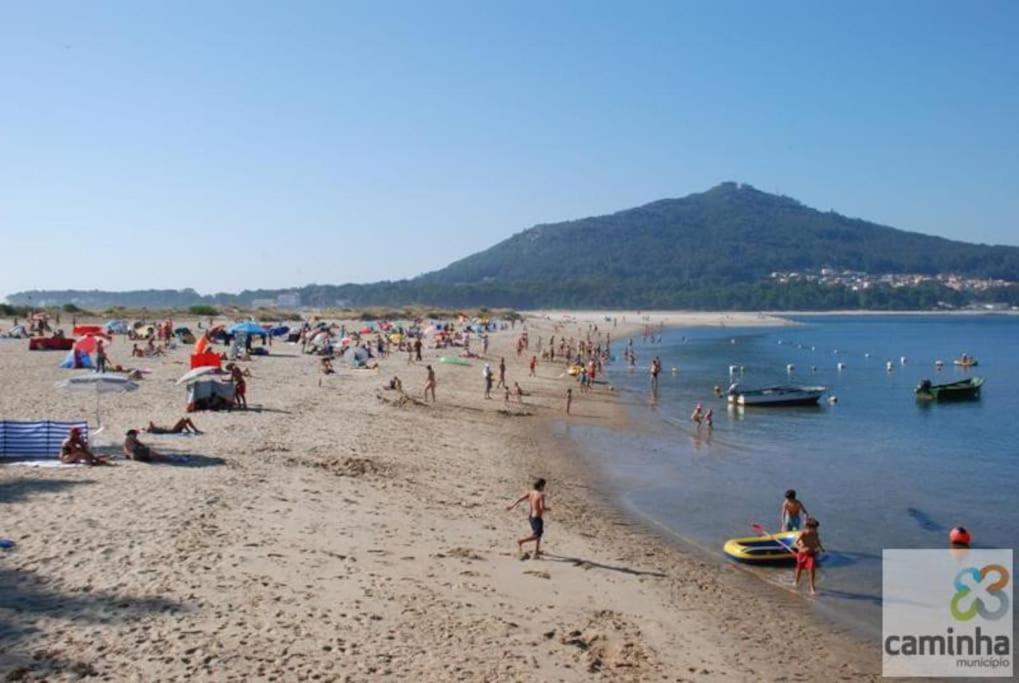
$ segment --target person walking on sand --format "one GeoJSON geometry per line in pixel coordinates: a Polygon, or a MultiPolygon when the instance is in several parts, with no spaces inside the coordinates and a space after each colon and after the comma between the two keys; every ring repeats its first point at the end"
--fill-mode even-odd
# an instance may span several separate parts
{"type": "Polygon", "coordinates": [[[817,530],[819,526],[818,520],[808,517],[806,521],[806,529],[800,534],[795,543],[796,557],[795,585],[798,587],[802,572],[806,570],[808,574],[809,589],[811,595],[816,595],[815,578],[817,555],[825,551],[822,544],[817,530]]]}
{"type": "Polygon", "coordinates": [[[570,415],[571,413],[572,398],[573,398],[572,392],[572,388],[568,388],[566,392],[566,402],[565,409],[566,415],[570,415]]]}
{"type": "Polygon", "coordinates": [[[493,385],[493,372],[489,363],[485,363],[483,370],[483,377],[485,389],[484,395],[485,399],[491,399],[491,392],[493,385]]]}
{"type": "Polygon", "coordinates": [[[96,351],[96,364],[95,373],[106,373],[107,367],[107,362],[108,358],[105,349],[103,341],[101,340],[97,340],[96,351]]]}
{"type": "Polygon", "coordinates": [[[518,551],[522,558],[527,557],[523,550],[523,544],[531,542],[535,542],[534,558],[538,559],[541,555],[540,545],[543,534],[543,515],[548,509],[545,502],[545,493],[546,481],[543,477],[534,482],[533,488],[507,507],[507,511],[511,511],[522,502],[527,501],[529,505],[529,514],[528,518],[531,529],[531,535],[527,537],[517,540],[518,551]]]}
{"type": "Polygon", "coordinates": [[[428,401],[429,393],[431,396],[431,402],[434,403],[436,402],[435,390],[437,382],[435,372],[431,365],[426,365],[427,375],[424,391],[424,399],[428,401]]]}
{"type": "Polygon", "coordinates": [[[809,514],[802,502],[797,499],[797,492],[793,489],[789,489],[785,493],[780,512],[781,518],[781,531],[795,531],[801,529],[801,521],[802,517],[809,517],[809,514]]]}
{"type": "Polygon", "coordinates": [[[499,379],[496,388],[508,388],[508,384],[506,382],[506,365],[504,357],[500,359],[499,370],[499,379]]]}
{"type": "Polygon", "coordinates": [[[532,354],[532,359],[530,360],[529,367],[529,377],[536,377],[537,356],[532,354]]]}

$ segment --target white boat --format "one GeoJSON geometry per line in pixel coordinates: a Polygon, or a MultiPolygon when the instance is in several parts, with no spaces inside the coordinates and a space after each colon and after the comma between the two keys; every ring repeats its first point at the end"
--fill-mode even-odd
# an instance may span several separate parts
{"type": "Polygon", "coordinates": [[[728,403],[743,406],[784,406],[813,405],[817,404],[821,396],[827,391],[827,387],[819,386],[802,386],[784,385],[748,390],[741,389],[738,384],[734,384],[728,391],[728,403]]]}

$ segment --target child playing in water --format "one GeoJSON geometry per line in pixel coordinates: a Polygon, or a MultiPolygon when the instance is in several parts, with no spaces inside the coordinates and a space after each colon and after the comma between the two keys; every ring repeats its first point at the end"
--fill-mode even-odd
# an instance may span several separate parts
{"type": "Polygon", "coordinates": [[[810,516],[802,502],[797,499],[795,490],[791,489],[786,491],[781,510],[781,531],[793,531],[801,529],[801,515],[806,516],[810,516]]]}
{"type": "Polygon", "coordinates": [[[816,595],[815,582],[815,570],[818,553],[825,552],[818,533],[819,522],[815,519],[808,517],[806,523],[806,529],[800,534],[795,543],[796,553],[796,562],[795,583],[797,587],[803,570],[808,570],[809,591],[811,595],[816,595]]]}

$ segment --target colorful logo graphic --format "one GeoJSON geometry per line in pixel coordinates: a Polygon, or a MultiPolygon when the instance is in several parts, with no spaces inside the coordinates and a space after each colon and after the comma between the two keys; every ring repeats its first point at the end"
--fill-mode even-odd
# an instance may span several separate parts
{"type": "Polygon", "coordinates": [[[965,622],[974,619],[977,615],[986,620],[999,620],[1008,613],[1010,605],[1008,596],[1004,591],[1011,576],[1006,568],[997,564],[988,564],[979,569],[972,567],[964,569],[957,574],[954,581],[955,592],[950,604],[950,611],[955,620],[965,622]]]}

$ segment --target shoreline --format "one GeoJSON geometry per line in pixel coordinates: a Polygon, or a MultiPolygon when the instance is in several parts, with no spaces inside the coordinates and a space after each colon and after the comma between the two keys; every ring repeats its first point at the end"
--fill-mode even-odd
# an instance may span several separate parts
{"type": "MultiPolygon", "coordinates": [[[[678,549],[628,517],[591,473],[575,444],[556,435],[566,385],[559,365],[540,364],[538,379],[525,378],[524,359],[511,352],[517,331],[492,334],[491,360],[506,352],[508,375],[530,392],[523,405],[481,399],[479,361],[466,368],[439,365],[438,404],[392,403],[378,387],[395,372],[418,397],[425,369],[394,353],[377,372],[344,369],[322,379],[314,359],[283,343],[250,365],[249,401],[264,403],[264,411],[191,415],[206,434],[195,437],[148,437],[157,450],[192,453],[194,465],[179,467],[120,462],[117,467],[42,470],[0,466],[0,497],[8,511],[3,535],[16,541],[0,571],[0,672],[22,671],[26,681],[89,670],[114,679],[168,677],[218,681],[225,672],[246,678],[473,680],[700,680],[846,676],[877,679],[876,655],[836,629],[816,623],[802,598],[763,595],[759,581],[678,549]],[[549,478],[548,558],[521,562],[512,550],[527,521],[503,509],[536,475],[549,478]],[[821,656],[794,660],[774,657],[776,651],[806,637],[819,644],[821,656]]],[[[0,368],[9,390],[0,395],[0,413],[11,419],[63,419],[94,415],[91,397],[52,392],[59,353],[27,352],[25,340],[0,343],[0,368]]],[[[156,360],[138,392],[103,399],[108,453],[125,428],[180,415],[183,389],[171,381],[183,373],[186,349],[156,360]]],[[[619,397],[600,390],[576,401],[573,423],[623,427],[619,397]]],[[[125,343],[116,341],[110,356],[122,363],[125,343]]],[[[528,321],[533,339],[546,323],[528,321]]]]}

